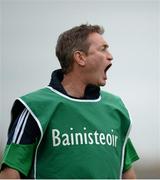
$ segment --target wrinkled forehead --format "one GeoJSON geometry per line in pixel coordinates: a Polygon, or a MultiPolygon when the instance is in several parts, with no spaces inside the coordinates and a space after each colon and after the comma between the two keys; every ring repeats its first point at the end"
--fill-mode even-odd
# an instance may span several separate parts
{"type": "Polygon", "coordinates": [[[91,47],[91,45],[100,46],[104,46],[104,45],[108,47],[108,44],[102,35],[98,33],[92,33],[88,36],[87,40],[90,45],[91,47]]]}

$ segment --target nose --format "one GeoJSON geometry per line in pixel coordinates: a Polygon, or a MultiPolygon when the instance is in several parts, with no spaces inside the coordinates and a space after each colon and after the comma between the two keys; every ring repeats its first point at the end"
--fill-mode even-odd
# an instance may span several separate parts
{"type": "Polygon", "coordinates": [[[113,58],[112,54],[108,51],[107,52],[107,60],[112,61],[113,59],[113,58]]]}

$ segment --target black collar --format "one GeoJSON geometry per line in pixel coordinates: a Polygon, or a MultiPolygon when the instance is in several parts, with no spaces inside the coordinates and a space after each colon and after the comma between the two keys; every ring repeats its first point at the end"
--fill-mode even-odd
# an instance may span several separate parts
{"type": "Polygon", "coordinates": [[[51,82],[50,80],[49,86],[50,86],[63,94],[73,98],[80,99],[95,99],[99,98],[100,92],[100,88],[98,86],[92,85],[88,85],[85,90],[84,97],[80,98],[73,97],[67,94],[67,93],[63,87],[61,83],[61,82],[63,79],[63,73],[61,69],[59,69],[54,71],[53,70],[51,77],[51,82]]]}

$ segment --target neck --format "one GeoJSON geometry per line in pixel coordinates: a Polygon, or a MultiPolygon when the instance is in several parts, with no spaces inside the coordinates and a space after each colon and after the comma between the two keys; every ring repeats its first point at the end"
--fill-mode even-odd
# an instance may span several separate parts
{"type": "Polygon", "coordinates": [[[63,88],[64,88],[68,95],[78,98],[80,98],[84,96],[84,92],[85,92],[86,85],[82,80],[80,76],[81,75],[71,73],[67,73],[69,74],[64,75],[64,77],[61,83],[62,83],[63,88]]]}

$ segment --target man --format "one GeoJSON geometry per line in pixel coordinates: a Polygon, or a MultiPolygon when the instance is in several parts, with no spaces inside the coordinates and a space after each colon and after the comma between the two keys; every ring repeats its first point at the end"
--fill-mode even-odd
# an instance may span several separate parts
{"type": "Polygon", "coordinates": [[[130,129],[130,121],[128,113],[120,98],[109,93],[101,91],[100,86],[106,85],[107,75],[107,70],[110,68],[113,57],[108,50],[109,46],[102,36],[104,29],[97,25],[80,25],[69,30],[61,34],[57,42],[56,53],[62,68],[53,72],[49,86],[32,93],[26,95],[16,100],[12,109],[12,120],[9,129],[8,140],[2,162],[1,178],[38,178],[45,179],[49,178],[56,179],[99,179],[136,178],[135,173],[132,167],[132,163],[139,158],[128,136],[130,129]]]}

